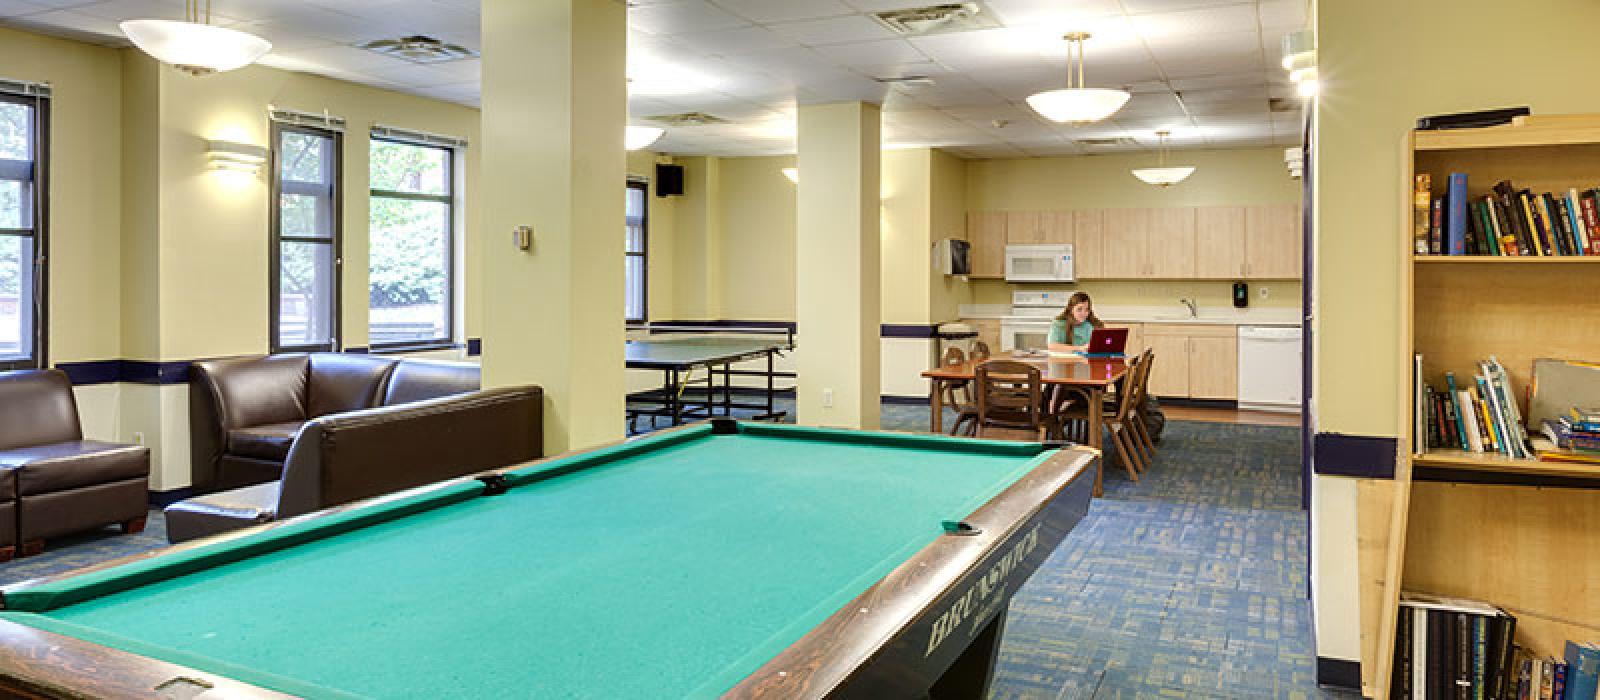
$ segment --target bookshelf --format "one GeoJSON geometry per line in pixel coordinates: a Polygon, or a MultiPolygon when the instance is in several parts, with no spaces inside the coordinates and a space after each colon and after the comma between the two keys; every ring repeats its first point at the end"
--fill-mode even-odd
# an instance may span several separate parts
{"type": "Polygon", "coordinates": [[[1406,381],[1397,394],[1403,436],[1393,481],[1369,481],[1358,488],[1364,691],[1371,697],[1388,698],[1400,590],[1490,601],[1517,616],[1517,642],[1541,655],[1559,655],[1566,639],[1600,639],[1600,599],[1591,588],[1600,577],[1600,506],[1600,466],[1540,461],[1453,449],[1417,450],[1424,437],[1413,435],[1412,366],[1415,353],[1423,354],[1422,381],[1439,388],[1447,371],[1470,384],[1478,361],[1494,355],[1505,368],[1523,412],[1534,358],[1600,359],[1600,268],[1600,258],[1414,255],[1410,198],[1414,174],[1430,173],[1434,196],[1441,196],[1450,173],[1467,173],[1469,198],[1482,197],[1501,179],[1538,192],[1600,186],[1600,115],[1524,118],[1502,127],[1411,133],[1405,146],[1404,206],[1399,224],[1400,282],[1401,360],[1406,381]]]}

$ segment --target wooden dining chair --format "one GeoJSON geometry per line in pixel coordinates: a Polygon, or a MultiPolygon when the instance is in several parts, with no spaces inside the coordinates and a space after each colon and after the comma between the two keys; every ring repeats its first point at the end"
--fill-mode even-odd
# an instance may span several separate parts
{"type": "MultiPolygon", "coordinates": [[[[1130,362],[1122,384],[1122,392],[1114,407],[1107,407],[1102,415],[1102,429],[1109,432],[1118,452],[1119,458],[1132,481],[1138,482],[1139,474],[1146,469],[1146,459],[1134,434],[1133,420],[1137,420],[1132,410],[1138,402],[1137,392],[1142,382],[1146,364],[1142,355],[1130,362]]],[[[1088,426],[1087,401],[1069,406],[1060,413],[1059,418],[1064,424],[1072,425],[1071,434],[1081,434],[1086,442],[1088,426]]]]}
{"type": "Polygon", "coordinates": [[[989,347],[986,342],[980,340],[974,342],[972,348],[971,357],[974,361],[985,360],[989,359],[992,355],[989,347]]]}
{"type": "MultiPolygon", "coordinates": [[[[964,429],[966,434],[971,435],[976,431],[978,414],[971,381],[943,381],[941,387],[943,404],[957,410],[957,417],[950,431],[951,435],[961,434],[964,429]]],[[[965,353],[958,347],[950,347],[946,351],[941,364],[946,367],[958,367],[965,364],[967,360],[965,353]]]]}
{"type": "Polygon", "coordinates": [[[1045,403],[1041,373],[1037,367],[1026,363],[1007,360],[990,360],[977,365],[974,370],[977,414],[976,436],[1014,440],[1043,441],[1051,438],[1058,433],[1045,403]]]}
{"type": "Polygon", "coordinates": [[[1138,358],[1141,368],[1140,381],[1135,389],[1134,404],[1131,410],[1131,418],[1135,435],[1149,456],[1148,462],[1153,462],[1156,450],[1156,446],[1149,429],[1148,412],[1149,408],[1148,397],[1149,380],[1153,370],[1154,355],[1152,349],[1147,348],[1138,358]]]}

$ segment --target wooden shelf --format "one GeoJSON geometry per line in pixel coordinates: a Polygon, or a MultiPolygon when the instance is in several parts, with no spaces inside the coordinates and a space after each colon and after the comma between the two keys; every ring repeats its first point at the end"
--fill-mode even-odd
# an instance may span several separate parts
{"type": "Polygon", "coordinates": [[[1439,450],[1412,456],[1413,465],[1488,472],[1511,475],[1586,478],[1600,480],[1600,465],[1559,462],[1547,462],[1530,459],[1514,459],[1498,454],[1481,453],[1459,450],[1439,450]]]}
{"type": "Polygon", "coordinates": [[[1441,264],[1587,264],[1600,264],[1600,256],[1497,256],[1475,255],[1449,256],[1445,255],[1413,255],[1414,263],[1441,264]]]}
{"type": "Polygon", "coordinates": [[[1512,125],[1481,128],[1422,131],[1415,131],[1414,148],[1418,151],[1561,146],[1600,143],[1600,119],[1587,115],[1565,115],[1561,116],[1534,116],[1518,118],[1512,125]]]}

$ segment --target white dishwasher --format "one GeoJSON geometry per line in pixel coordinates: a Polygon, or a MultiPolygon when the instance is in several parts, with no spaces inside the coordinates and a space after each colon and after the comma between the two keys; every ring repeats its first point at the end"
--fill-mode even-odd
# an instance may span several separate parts
{"type": "Polygon", "coordinates": [[[1281,411],[1298,411],[1301,403],[1302,336],[1300,326],[1252,326],[1240,325],[1238,329],[1238,406],[1242,409],[1281,411]]]}

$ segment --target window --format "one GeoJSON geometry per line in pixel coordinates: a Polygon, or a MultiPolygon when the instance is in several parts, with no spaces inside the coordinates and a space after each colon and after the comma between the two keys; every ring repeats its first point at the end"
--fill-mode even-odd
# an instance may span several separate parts
{"type": "Polygon", "coordinates": [[[647,182],[631,181],[627,182],[625,213],[626,236],[625,253],[625,313],[627,322],[645,322],[647,309],[646,300],[647,269],[646,262],[647,228],[647,182]]]}
{"type": "Polygon", "coordinates": [[[338,345],[339,233],[340,192],[338,175],[342,135],[337,131],[273,122],[273,189],[271,297],[271,339],[273,352],[292,350],[336,350],[338,345]]]}
{"type": "Polygon", "coordinates": [[[24,85],[27,95],[0,92],[0,369],[44,367],[45,253],[45,155],[48,99],[39,95],[42,86],[24,85]]]}
{"type": "Polygon", "coordinates": [[[369,333],[372,348],[449,344],[452,340],[453,318],[454,187],[453,148],[374,138],[371,147],[369,333]]]}

